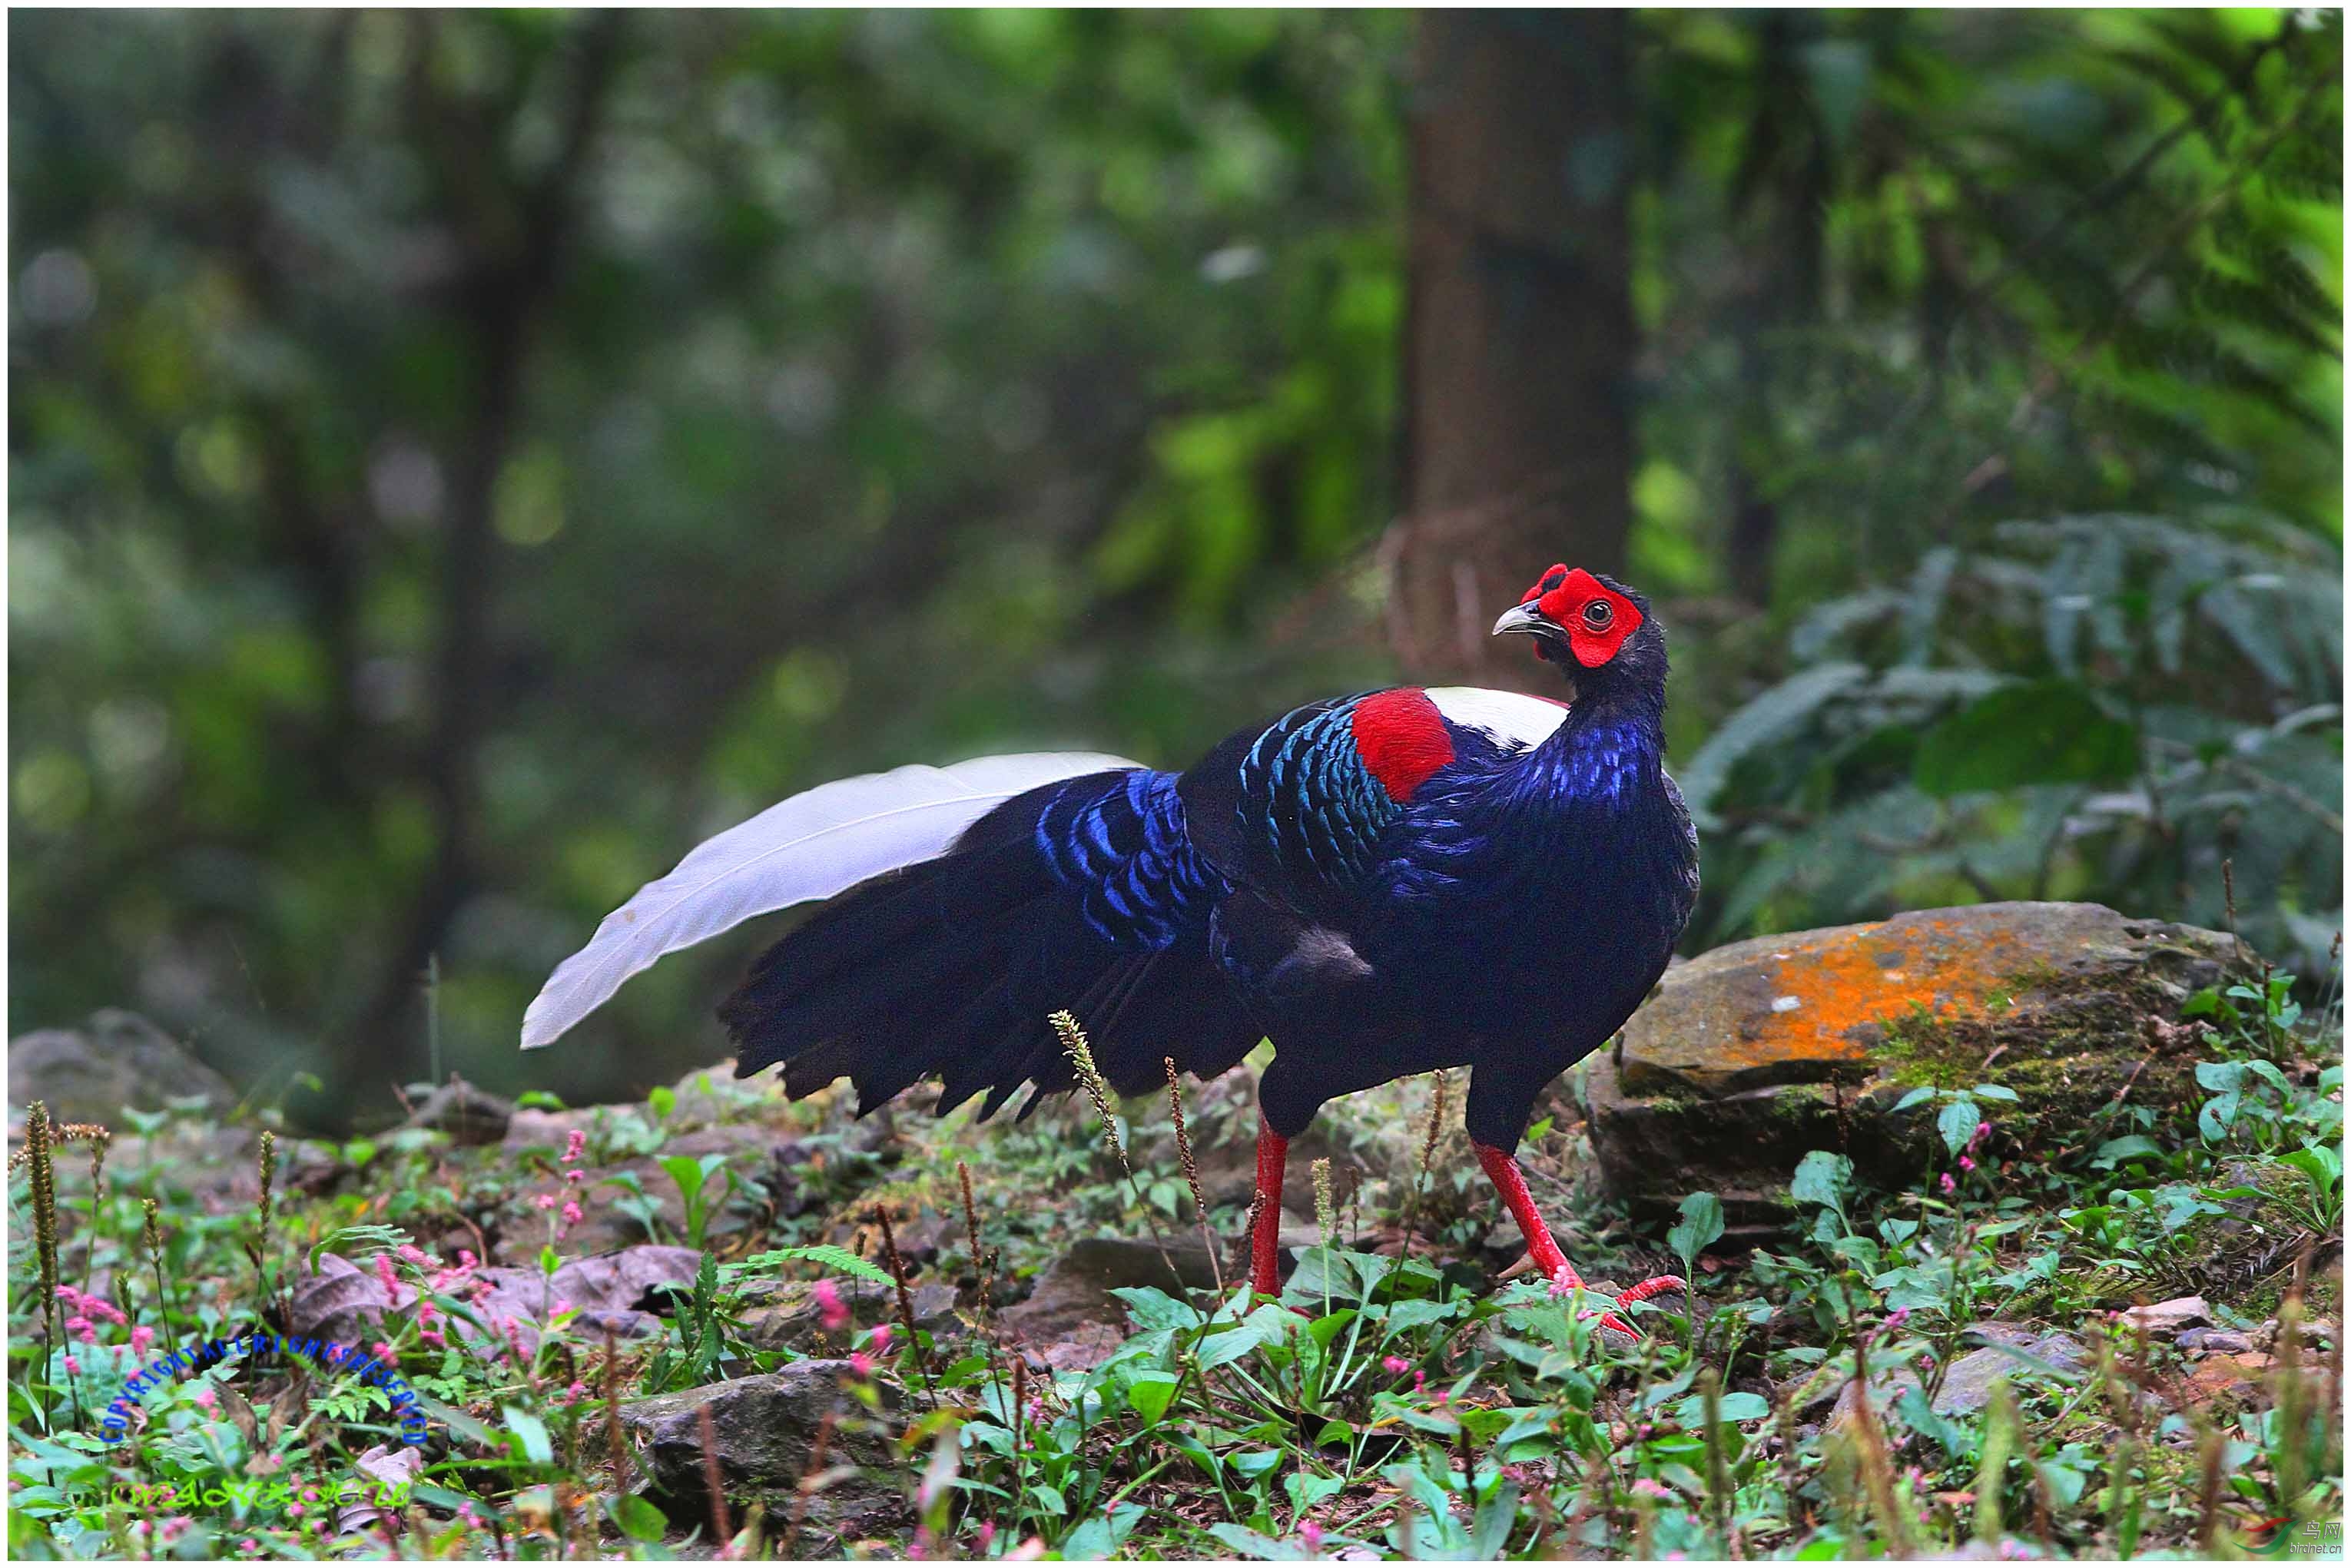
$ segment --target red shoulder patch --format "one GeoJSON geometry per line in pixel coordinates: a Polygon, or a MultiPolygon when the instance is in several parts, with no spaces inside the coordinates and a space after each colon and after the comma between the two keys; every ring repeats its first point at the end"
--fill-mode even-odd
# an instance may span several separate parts
{"type": "Polygon", "coordinates": [[[1352,731],[1362,760],[1395,802],[1406,803],[1431,775],[1456,760],[1453,745],[1439,709],[1419,688],[1399,688],[1370,695],[1356,705],[1352,716],[1352,731]]]}

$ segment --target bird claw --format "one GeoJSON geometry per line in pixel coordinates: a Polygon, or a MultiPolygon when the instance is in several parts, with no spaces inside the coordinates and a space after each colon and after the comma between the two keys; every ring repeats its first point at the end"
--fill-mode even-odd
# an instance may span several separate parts
{"type": "MultiPolygon", "coordinates": [[[[1679,1276],[1661,1275],[1649,1278],[1613,1297],[1616,1306],[1626,1308],[1657,1295],[1677,1291],[1687,1292],[1687,1282],[1679,1276]]],[[[1596,1320],[1595,1328],[1599,1333],[1614,1336],[1627,1344],[1638,1341],[1640,1333],[1616,1312],[1601,1308],[1592,1308],[1578,1314],[1582,1320],[1596,1320]]],[[[1583,1284],[1571,1268],[1564,1265],[1552,1276],[1555,1293],[1564,1293],[1583,1284]]]]}

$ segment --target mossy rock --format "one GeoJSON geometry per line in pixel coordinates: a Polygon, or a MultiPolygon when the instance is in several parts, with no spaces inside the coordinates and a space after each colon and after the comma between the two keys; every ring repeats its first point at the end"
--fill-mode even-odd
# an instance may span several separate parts
{"type": "Polygon", "coordinates": [[[1729,946],[1672,968],[1611,1050],[1592,1058],[1586,1084],[1592,1134],[1605,1186],[1646,1214],[1668,1210],[1693,1189],[1717,1192],[1737,1227],[1769,1228],[1786,1216],[1785,1183],[1806,1151],[1837,1149],[1875,1182],[1896,1186],[1927,1176],[1938,1155],[1932,1103],[1900,1113],[1894,1108],[1912,1088],[2002,1084],[2020,1098],[1991,1109],[2010,1153],[2054,1159],[2095,1145],[2126,1082],[2130,1103],[2172,1111],[2192,1103],[2195,1033],[2172,1029],[2187,998],[2249,962],[2227,935],[2159,921],[2133,920],[2095,904],[2011,903],[1906,913],[1887,921],[1768,936],[1729,946]]]}

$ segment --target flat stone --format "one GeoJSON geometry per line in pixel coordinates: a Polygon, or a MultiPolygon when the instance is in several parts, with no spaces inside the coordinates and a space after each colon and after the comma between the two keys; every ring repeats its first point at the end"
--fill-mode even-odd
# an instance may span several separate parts
{"type": "Polygon", "coordinates": [[[8,1104],[19,1111],[36,1100],[44,1102],[54,1123],[99,1123],[120,1133],[124,1107],[155,1113],[178,1102],[216,1117],[233,1110],[238,1098],[229,1082],[146,1018],[121,1009],[94,1011],[82,1030],[44,1030],[19,1036],[10,1042],[7,1054],[8,1104]]]}
{"type": "Polygon", "coordinates": [[[1691,1189],[1721,1196],[1734,1228],[1772,1225],[1787,1214],[1786,1181],[1807,1151],[1841,1150],[1872,1180],[1914,1181],[1939,1154],[1932,1102],[1897,1114],[1893,1106],[1917,1084],[2001,1083],[2021,1100],[1988,1109],[2008,1148],[2031,1156],[2088,1135],[2093,1116],[2143,1060],[2133,1097],[2159,1105],[2192,1093],[2193,1039],[2150,1031],[2150,1020],[2169,1022],[2190,994],[2223,977],[2236,950],[2225,934],[2126,917],[2095,904],[2009,903],[1905,913],[1886,921],[1788,934],[1731,944],[1670,968],[1612,1050],[1589,1057],[1586,1090],[1593,1139],[1605,1186],[1646,1214],[1667,1213],[1691,1189]]]}
{"type": "Polygon", "coordinates": [[[1081,1239],[1066,1248],[1040,1276],[1029,1298],[999,1314],[1004,1327],[1017,1338],[1040,1346],[1066,1337],[1081,1324],[1090,1322],[1119,1326],[1125,1322],[1125,1303],[1109,1292],[1122,1287],[1153,1287],[1176,1294],[1187,1288],[1212,1289],[1217,1281],[1205,1248],[1196,1235],[1169,1237],[1165,1259],[1151,1241],[1112,1237],[1081,1239]]]}
{"type": "Polygon", "coordinates": [[[2169,1334],[2211,1322],[2211,1310],[2205,1299],[2199,1295],[2177,1298],[2158,1303],[2131,1307],[2119,1315],[2124,1325],[2145,1331],[2150,1335],[2169,1334]]]}
{"type": "Polygon", "coordinates": [[[1976,1413],[1990,1405],[1992,1384],[2004,1376],[2012,1382],[2036,1375],[2035,1369],[2001,1348],[2002,1344],[2067,1372],[2079,1371],[2089,1360],[2088,1347],[2076,1336],[2058,1331],[2037,1335],[2011,1325],[1977,1325],[1976,1336],[1993,1339],[1998,1343],[1972,1351],[1950,1364],[1931,1406],[1938,1414],[1948,1416],[1976,1413]]]}
{"type": "Polygon", "coordinates": [[[434,1088],[402,1126],[439,1131],[447,1134],[454,1144],[467,1146],[498,1144],[505,1138],[516,1109],[511,1102],[454,1076],[449,1082],[434,1088]]]}
{"type": "Polygon", "coordinates": [[[2263,1396],[2274,1364],[2270,1356],[2254,1351],[2205,1356],[2193,1363],[2183,1377],[2179,1392],[2181,1406],[2209,1412],[2215,1406],[2245,1406],[2263,1396]]]}
{"type": "Polygon", "coordinates": [[[2175,1343],[2180,1349],[2210,1354],[2242,1354],[2252,1349],[2251,1339],[2245,1333],[2225,1329],[2206,1327],[2187,1329],[2179,1333],[2175,1343]]]}
{"type": "Polygon", "coordinates": [[[856,1375],[846,1360],[798,1361],[770,1374],[627,1403],[620,1411],[622,1427],[637,1446],[650,1493],[680,1523],[701,1520],[707,1514],[703,1413],[710,1415],[708,1448],[737,1521],[750,1501],[764,1501],[778,1530],[791,1518],[803,1478],[814,1480],[792,1555],[817,1559],[843,1557],[853,1542],[904,1534],[914,1521],[901,1485],[889,1415],[903,1402],[900,1389],[889,1380],[877,1383],[884,1416],[872,1415],[849,1389],[856,1375]],[[826,1440],[821,1470],[812,1463],[820,1429],[826,1440]]]}
{"type": "MultiPolygon", "coordinates": [[[[814,1281],[751,1281],[743,1290],[743,1336],[758,1346],[820,1354],[845,1354],[853,1334],[883,1322],[897,1323],[901,1318],[894,1288],[852,1278],[834,1278],[834,1289],[851,1321],[839,1331],[826,1330],[814,1281]]],[[[952,1285],[928,1281],[908,1288],[915,1326],[942,1343],[967,1332],[952,1285]]]]}

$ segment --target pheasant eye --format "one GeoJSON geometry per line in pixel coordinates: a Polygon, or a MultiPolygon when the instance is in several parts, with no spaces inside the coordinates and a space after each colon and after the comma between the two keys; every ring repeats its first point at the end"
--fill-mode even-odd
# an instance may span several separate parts
{"type": "Polygon", "coordinates": [[[1612,624],[1614,617],[1613,607],[1604,600],[1593,600],[1585,606],[1583,612],[1583,621],[1585,628],[1595,632],[1604,631],[1612,624]]]}

